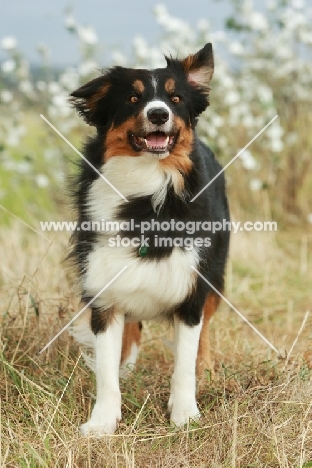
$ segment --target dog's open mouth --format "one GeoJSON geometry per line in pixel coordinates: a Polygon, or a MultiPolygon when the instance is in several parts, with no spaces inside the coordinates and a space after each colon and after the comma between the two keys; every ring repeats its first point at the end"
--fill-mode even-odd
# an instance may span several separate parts
{"type": "Polygon", "coordinates": [[[135,149],[137,150],[155,153],[165,153],[171,150],[174,144],[176,139],[176,135],[169,135],[165,133],[160,131],[152,132],[144,136],[139,136],[131,134],[130,136],[131,142],[135,149]]]}

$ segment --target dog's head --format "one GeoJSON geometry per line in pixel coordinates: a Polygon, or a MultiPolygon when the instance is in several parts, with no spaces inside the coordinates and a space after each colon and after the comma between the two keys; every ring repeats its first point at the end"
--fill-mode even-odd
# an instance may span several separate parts
{"type": "Polygon", "coordinates": [[[123,68],[118,66],[111,68],[101,76],[91,81],[78,89],[71,94],[71,101],[87,123],[97,127],[99,131],[103,130],[105,137],[104,146],[106,160],[114,156],[128,156],[151,155],[160,159],[164,159],[178,150],[189,154],[193,140],[193,131],[198,116],[209,104],[209,84],[213,74],[213,53],[211,44],[206,44],[203,48],[193,55],[181,60],[166,57],[167,67],[153,70],[123,68]]]}

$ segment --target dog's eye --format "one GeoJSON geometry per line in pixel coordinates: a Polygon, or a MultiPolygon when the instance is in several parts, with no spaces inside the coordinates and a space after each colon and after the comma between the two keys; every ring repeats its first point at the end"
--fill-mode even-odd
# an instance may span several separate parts
{"type": "Polygon", "coordinates": [[[129,101],[132,103],[136,103],[140,100],[139,99],[137,95],[132,95],[129,97],[129,101]]]}
{"type": "Polygon", "coordinates": [[[171,101],[175,103],[177,103],[181,102],[181,97],[177,95],[175,95],[171,97],[171,101]]]}

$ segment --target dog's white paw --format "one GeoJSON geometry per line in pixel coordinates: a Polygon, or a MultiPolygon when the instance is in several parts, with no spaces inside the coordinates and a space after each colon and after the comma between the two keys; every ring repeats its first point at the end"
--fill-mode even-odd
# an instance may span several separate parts
{"type": "Polygon", "coordinates": [[[180,398],[176,399],[171,395],[169,401],[168,406],[170,413],[170,420],[175,426],[179,427],[183,426],[188,423],[190,419],[195,421],[199,420],[201,415],[196,402],[195,398],[181,400],[180,398]]]}
{"type": "Polygon", "coordinates": [[[91,436],[100,437],[105,435],[112,434],[115,432],[118,423],[121,419],[121,410],[119,405],[118,407],[114,406],[109,407],[109,405],[98,405],[96,404],[93,409],[90,419],[84,424],[80,426],[81,433],[85,436],[91,436]]]}

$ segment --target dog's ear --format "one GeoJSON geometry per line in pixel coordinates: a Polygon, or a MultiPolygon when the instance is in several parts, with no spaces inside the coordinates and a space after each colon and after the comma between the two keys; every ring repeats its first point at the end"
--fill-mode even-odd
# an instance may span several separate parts
{"type": "Polygon", "coordinates": [[[196,54],[190,55],[185,59],[181,61],[184,70],[187,76],[187,80],[191,85],[201,87],[208,87],[213,75],[214,67],[214,60],[213,55],[212,44],[208,42],[203,48],[199,50],[196,54]]]}
{"type": "Polygon", "coordinates": [[[89,125],[106,125],[105,110],[102,104],[110,88],[110,84],[105,75],[92,80],[71,93],[69,100],[89,125]]]}
{"type": "Polygon", "coordinates": [[[213,52],[211,43],[207,43],[204,47],[194,54],[190,55],[183,60],[179,60],[166,57],[167,67],[182,71],[186,76],[187,81],[191,86],[194,91],[194,98],[197,103],[196,109],[198,114],[202,112],[209,104],[209,95],[210,87],[209,85],[213,75],[214,67],[214,63],[213,52]],[[200,95],[204,99],[200,100],[200,95]]]}

